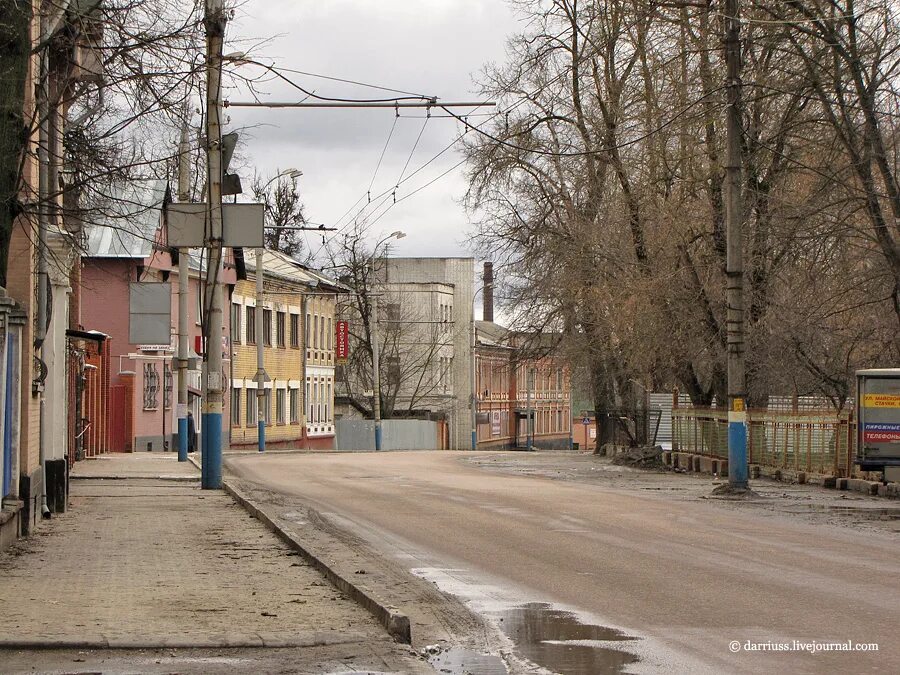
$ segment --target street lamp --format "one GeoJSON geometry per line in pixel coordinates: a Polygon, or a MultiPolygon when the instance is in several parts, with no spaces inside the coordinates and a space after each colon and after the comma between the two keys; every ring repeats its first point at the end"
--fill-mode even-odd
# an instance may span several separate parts
{"type": "MultiPolygon", "coordinates": [[[[256,248],[256,297],[255,328],[257,347],[257,372],[255,376],[257,383],[257,407],[258,451],[263,453],[265,449],[265,384],[269,379],[264,367],[263,310],[264,248],[256,248]]],[[[291,168],[279,173],[260,188],[263,193],[267,187],[283,176],[288,176],[294,181],[304,174],[296,168],[291,168]]]]}
{"type": "MultiPolygon", "coordinates": [[[[372,293],[372,308],[370,316],[370,331],[372,338],[373,372],[373,409],[375,444],[375,450],[380,452],[382,443],[381,408],[380,395],[381,391],[378,334],[377,293],[372,293]]],[[[372,284],[375,284],[375,263],[378,247],[391,239],[401,239],[406,236],[404,232],[398,230],[392,233],[377,243],[374,248],[371,263],[372,284]]]]}

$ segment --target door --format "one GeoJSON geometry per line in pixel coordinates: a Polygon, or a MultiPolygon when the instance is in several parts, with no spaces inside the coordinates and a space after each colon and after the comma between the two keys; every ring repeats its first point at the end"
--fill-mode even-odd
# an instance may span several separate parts
{"type": "Polygon", "coordinates": [[[126,387],[123,385],[110,385],[110,392],[109,420],[110,430],[110,450],[113,452],[126,452],[126,442],[129,437],[129,431],[126,426],[126,421],[127,417],[126,410],[127,403],[126,394],[126,387]]]}

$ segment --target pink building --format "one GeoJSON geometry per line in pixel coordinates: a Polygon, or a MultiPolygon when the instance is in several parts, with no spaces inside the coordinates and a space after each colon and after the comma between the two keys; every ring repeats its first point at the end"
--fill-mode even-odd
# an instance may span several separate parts
{"type": "MultiPolygon", "coordinates": [[[[142,181],[128,184],[110,207],[119,211],[105,223],[99,223],[89,229],[87,251],[81,260],[80,312],[83,325],[108,335],[111,370],[109,402],[110,447],[112,451],[148,451],[177,450],[177,366],[176,361],[178,298],[178,264],[166,247],[160,226],[160,213],[166,194],[166,181],[142,181]],[[172,291],[170,339],[166,344],[134,344],[129,342],[129,283],[136,282],[170,282],[172,291]]],[[[189,335],[192,352],[200,346],[202,306],[201,259],[191,254],[189,288],[189,335]]],[[[200,372],[198,359],[197,368],[189,371],[189,403],[198,433],[200,425],[200,372]]],[[[222,345],[224,351],[225,391],[230,387],[229,313],[225,312],[222,345]]],[[[227,255],[224,281],[228,285],[227,300],[237,280],[236,257],[227,255]]],[[[230,419],[227,396],[223,420],[230,419]]]]}

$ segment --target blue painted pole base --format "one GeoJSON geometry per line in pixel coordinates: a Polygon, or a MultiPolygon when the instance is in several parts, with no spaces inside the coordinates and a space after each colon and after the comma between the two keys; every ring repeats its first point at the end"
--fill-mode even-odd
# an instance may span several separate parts
{"type": "Polygon", "coordinates": [[[733,488],[747,488],[748,480],[747,431],[746,423],[742,421],[729,421],[728,428],[728,459],[729,485],[733,488]]]}
{"type": "Polygon", "coordinates": [[[201,412],[201,442],[200,446],[201,466],[201,485],[205,485],[207,480],[208,460],[207,444],[209,436],[208,429],[208,414],[204,412],[201,412]]]}
{"type": "Polygon", "coordinates": [[[203,465],[204,469],[201,474],[201,488],[206,489],[221,489],[222,483],[222,450],[221,446],[222,434],[222,413],[205,413],[206,430],[204,446],[206,456],[203,465]]]}
{"type": "Polygon", "coordinates": [[[258,428],[258,451],[261,453],[265,451],[265,420],[259,420],[257,424],[258,428]]]}
{"type": "Polygon", "coordinates": [[[382,447],[382,429],[380,424],[376,424],[375,429],[375,450],[380,451],[382,447]]]}
{"type": "Polygon", "coordinates": [[[471,445],[471,449],[473,450],[477,450],[477,431],[473,430],[472,432],[471,445]]]}
{"type": "Polygon", "coordinates": [[[178,462],[186,462],[188,459],[188,421],[186,417],[178,417],[178,462]]]}

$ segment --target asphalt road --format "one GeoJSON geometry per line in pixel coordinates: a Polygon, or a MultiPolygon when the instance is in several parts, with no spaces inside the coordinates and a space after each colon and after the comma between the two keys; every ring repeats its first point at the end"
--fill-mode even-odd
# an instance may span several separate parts
{"type": "MultiPolygon", "coordinates": [[[[462,460],[472,453],[413,453],[281,455],[231,458],[228,466],[238,475],[282,493],[301,496],[327,514],[337,515],[388,556],[409,558],[411,567],[428,566],[424,573],[446,590],[462,595],[475,609],[496,610],[504,603],[548,602],[589,614],[591,623],[616,628],[642,639],[624,644],[641,657],[631,668],[648,670],[730,672],[898,672],[900,668],[900,545],[897,538],[832,526],[814,526],[790,517],[762,517],[755,510],[721,506],[708,500],[688,501],[587,484],[488,472],[462,460]],[[797,643],[876,643],[879,651],[799,651],[797,643]]],[[[575,632],[587,648],[616,646],[601,636],[575,632]]],[[[596,672],[587,661],[565,665],[569,672],[596,672]]]]}

